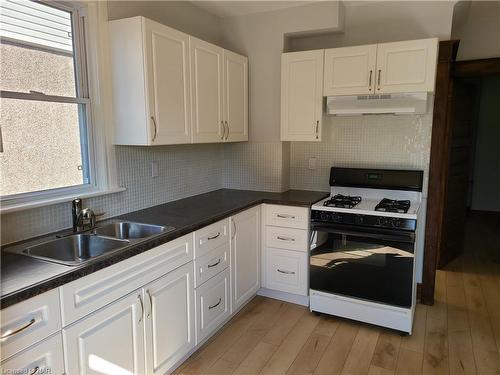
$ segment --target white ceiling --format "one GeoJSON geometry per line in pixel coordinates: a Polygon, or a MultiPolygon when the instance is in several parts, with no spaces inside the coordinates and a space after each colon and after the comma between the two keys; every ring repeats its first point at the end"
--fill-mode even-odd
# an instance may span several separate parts
{"type": "Polygon", "coordinates": [[[301,0],[264,1],[251,1],[245,0],[221,1],[203,0],[201,1],[191,1],[197,6],[218,17],[228,17],[245,15],[255,13],[266,12],[303,5],[320,0],[309,0],[305,1],[301,0]]]}

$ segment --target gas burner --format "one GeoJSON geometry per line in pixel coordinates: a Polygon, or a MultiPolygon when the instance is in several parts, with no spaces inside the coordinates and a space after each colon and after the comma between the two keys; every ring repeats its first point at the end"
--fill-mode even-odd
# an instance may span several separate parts
{"type": "Polygon", "coordinates": [[[346,196],[341,194],[337,194],[328,200],[323,203],[324,206],[331,207],[348,208],[352,208],[361,202],[362,198],[359,196],[346,196]]]}
{"type": "Polygon", "coordinates": [[[385,198],[384,198],[376,205],[375,210],[377,211],[390,212],[403,213],[407,213],[409,209],[411,204],[409,200],[393,200],[385,198]]]}

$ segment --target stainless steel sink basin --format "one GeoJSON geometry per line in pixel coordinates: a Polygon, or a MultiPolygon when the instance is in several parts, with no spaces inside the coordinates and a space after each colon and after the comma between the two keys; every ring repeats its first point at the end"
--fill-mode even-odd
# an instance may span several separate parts
{"type": "Polygon", "coordinates": [[[120,239],[129,240],[133,240],[146,238],[155,235],[174,229],[173,227],[167,227],[155,225],[145,224],[130,222],[117,222],[109,224],[97,228],[92,232],[98,235],[120,239]]]}
{"type": "Polygon", "coordinates": [[[89,234],[78,234],[58,239],[35,245],[24,249],[23,252],[27,255],[37,258],[67,265],[77,265],[90,260],[127,246],[130,242],[122,240],[107,238],[89,234]]]}

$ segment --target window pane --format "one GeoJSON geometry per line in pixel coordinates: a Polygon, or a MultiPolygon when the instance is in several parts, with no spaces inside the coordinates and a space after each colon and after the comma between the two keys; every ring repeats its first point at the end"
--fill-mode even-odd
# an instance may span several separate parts
{"type": "Polygon", "coordinates": [[[0,125],[2,129],[3,145],[4,152],[0,154],[0,169],[1,173],[0,196],[78,185],[88,183],[88,161],[82,158],[82,145],[86,151],[86,129],[80,130],[80,118],[84,112],[84,105],[12,99],[2,98],[0,102],[0,125]]]}
{"type": "Polygon", "coordinates": [[[2,15],[0,19],[0,36],[2,40],[0,44],[0,89],[12,91],[29,92],[30,90],[42,92],[48,95],[76,96],[75,76],[71,19],[71,13],[42,4],[24,0],[6,0],[0,2],[0,11],[2,15]]]}

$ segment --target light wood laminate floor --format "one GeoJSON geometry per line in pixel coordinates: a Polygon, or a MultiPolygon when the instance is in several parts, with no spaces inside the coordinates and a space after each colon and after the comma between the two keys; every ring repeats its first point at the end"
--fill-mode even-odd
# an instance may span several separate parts
{"type": "Polygon", "coordinates": [[[413,336],[404,337],[393,331],[343,319],[311,314],[307,308],[257,296],[212,339],[189,358],[175,373],[184,375],[195,374],[236,374],[240,375],[263,374],[269,375],[288,374],[381,374],[500,374],[500,217],[475,216],[468,223],[465,253],[445,269],[437,272],[436,302],[434,306],[417,305],[413,336]]]}

